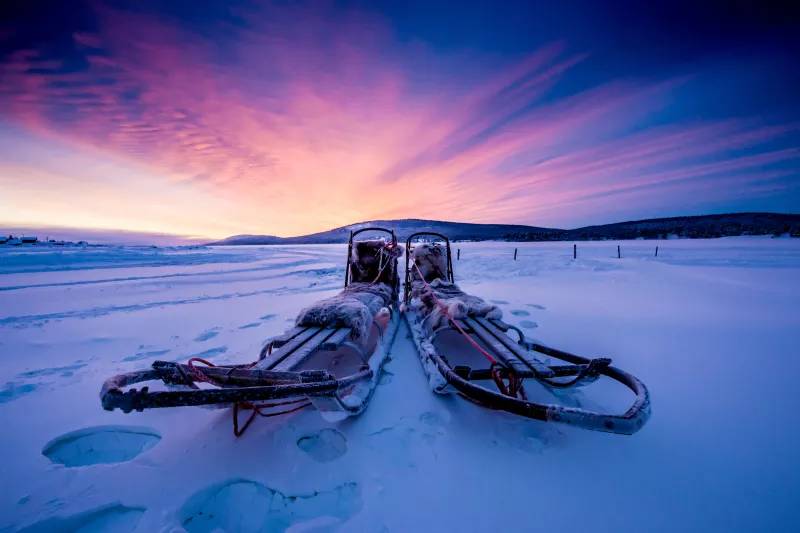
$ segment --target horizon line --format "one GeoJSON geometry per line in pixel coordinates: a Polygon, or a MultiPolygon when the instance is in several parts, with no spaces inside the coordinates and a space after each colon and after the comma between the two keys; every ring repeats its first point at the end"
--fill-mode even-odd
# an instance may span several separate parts
{"type": "Polygon", "coordinates": [[[30,230],[43,231],[70,231],[100,234],[116,234],[143,237],[149,237],[180,240],[190,242],[205,243],[243,236],[274,237],[284,239],[301,238],[311,235],[333,231],[355,225],[373,222],[389,222],[412,221],[432,222],[450,224],[466,224],[480,226],[516,226],[546,230],[567,231],[618,224],[643,222],[681,218],[733,215],[758,214],[800,216],[800,212],[758,211],[726,211],[722,212],[708,212],[700,214],[666,216],[635,219],[585,225],[572,228],[562,228],[515,223],[495,222],[476,222],[419,218],[412,218],[377,219],[354,222],[344,225],[304,234],[295,234],[286,236],[269,233],[237,233],[221,237],[198,235],[187,235],[167,232],[104,227],[64,226],[30,223],[9,223],[0,221],[0,236],[8,231],[30,230]]]}

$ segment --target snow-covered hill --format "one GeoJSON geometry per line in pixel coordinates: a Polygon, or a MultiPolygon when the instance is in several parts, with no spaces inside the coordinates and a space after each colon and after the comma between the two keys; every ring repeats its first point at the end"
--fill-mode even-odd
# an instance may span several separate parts
{"type": "Polygon", "coordinates": [[[711,238],[744,235],[785,235],[800,236],[800,214],[760,213],[721,214],[650,219],[584,227],[569,230],[520,225],[500,224],[478,224],[415,219],[391,220],[378,220],[353,224],[314,234],[292,237],[278,237],[270,235],[238,235],[213,243],[217,245],[307,244],[347,243],[350,232],[368,226],[378,226],[395,230],[399,239],[403,240],[413,233],[422,231],[443,233],[453,240],[485,241],[490,240],[517,241],[539,241],[633,239],[641,238],[652,239],[673,237],[688,238],[711,238]]]}

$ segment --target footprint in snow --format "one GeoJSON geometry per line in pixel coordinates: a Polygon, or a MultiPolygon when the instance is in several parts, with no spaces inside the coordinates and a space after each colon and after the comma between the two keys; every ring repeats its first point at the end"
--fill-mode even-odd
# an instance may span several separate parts
{"type": "Polygon", "coordinates": [[[554,433],[550,431],[543,431],[539,428],[534,426],[524,425],[517,430],[516,439],[511,444],[516,448],[524,452],[540,454],[549,447],[554,444],[554,433]]]}
{"type": "Polygon", "coordinates": [[[430,411],[427,411],[418,416],[418,420],[422,425],[419,429],[419,438],[429,445],[434,445],[434,444],[438,438],[446,434],[446,430],[445,427],[449,421],[449,418],[445,418],[442,414],[430,411]]]}
{"type": "Polygon", "coordinates": [[[216,327],[205,331],[199,334],[194,340],[196,342],[204,342],[211,339],[215,337],[219,334],[220,328],[216,327]]]}
{"type": "Polygon", "coordinates": [[[504,300],[490,300],[491,303],[499,305],[505,305],[509,304],[509,302],[504,300]]]}
{"type": "Polygon", "coordinates": [[[154,357],[158,357],[170,352],[170,349],[165,349],[161,350],[157,350],[137,352],[136,354],[126,357],[121,360],[124,362],[131,362],[154,357]]]}
{"type": "Polygon", "coordinates": [[[190,358],[195,358],[210,359],[225,353],[228,351],[226,346],[212,348],[195,354],[187,356],[184,358],[179,358],[178,361],[183,361],[190,358]]]}
{"type": "Polygon", "coordinates": [[[356,482],[345,483],[330,490],[315,490],[305,494],[289,495],[252,480],[242,479],[233,479],[203,489],[191,496],[178,512],[181,525],[187,532],[236,531],[245,533],[269,531],[304,530],[334,529],[359,511],[363,505],[360,488],[356,482]]]}
{"type": "Polygon", "coordinates": [[[347,450],[347,445],[345,436],[335,429],[325,428],[316,433],[301,437],[297,442],[297,446],[315,460],[319,462],[329,462],[339,458],[345,454],[347,450]]]}
{"type": "Polygon", "coordinates": [[[530,312],[523,310],[512,310],[511,313],[512,315],[520,317],[530,316],[530,312]]]}
{"type": "Polygon", "coordinates": [[[449,421],[449,415],[446,417],[441,414],[434,412],[430,411],[426,411],[419,416],[419,421],[428,426],[435,427],[439,428],[445,426],[449,421]]]}
{"type": "Polygon", "coordinates": [[[260,317],[258,321],[256,321],[242,325],[237,329],[247,329],[257,327],[261,325],[265,321],[271,320],[277,316],[276,314],[267,314],[260,317]]]}
{"type": "Polygon", "coordinates": [[[0,404],[10,402],[35,391],[40,385],[33,383],[28,383],[22,384],[14,382],[7,382],[0,390],[0,404]]]}
{"type": "Polygon", "coordinates": [[[536,322],[529,320],[524,320],[520,322],[520,326],[527,329],[534,329],[538,327],[538,325],[536,322]]]}
{"type": "Polygon", "coordinates": [[[38,522],[19,530],[19,533],[43,533],[55,531],[110,531],[126,533],[135,530],[146,509],[142,507],[128,507],[118,503],[112,503],[83,512],[63,517],[52,517],[38,522]]]}
{"type": "Polygon", "coordinates": [[[145,427],[131,426],[96,426],[82,429],[64,434],[48,442],[42,450],[42,454],[49,458],[52,462],[69,467],[119,463],[131,460],[154,446],[160,441],[161,437],[155,430],[145,427]]]}
{"type": "Polygon", "coordinates": [[[537,304],[533,304],[529,303],[530,304],[525,304],[529,307],[541,310],[545,310],[546,308],[545,306],[537,304]]]}
{"type": "Polygon", "coordinates": [[[75,364],[59,367],[51,367],[28,371],[18,374],[18,377],[23,379],[59,375],[62,377],[69,377],[73,375],[75,371],[86,366],[89,364],[79,360],[74,363],[75,364]]]}

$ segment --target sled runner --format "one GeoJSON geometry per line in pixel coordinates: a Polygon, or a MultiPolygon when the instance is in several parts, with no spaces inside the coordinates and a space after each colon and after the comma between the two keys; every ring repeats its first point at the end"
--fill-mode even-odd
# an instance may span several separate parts
{"type": "Polygon", "coordinates": [[[644,384],[635,377],[611,365],[611,360],[606,358],[589,359],[527,340],[521,330],[502,321],[499,309],[477,297],[463,292],[454,282],[450,244],[447,237],[439,233],[421,232],[410,236],[406,243],[406,272],[404,290],[404,313],[421,361],[434,391],[438,393],[456,392],[476,403],[538,420],[565,423],[586,429],[625,434],[633,434],[643,426],[650,414],[649,394],[644,384]],[[633,403],[623,414],[608,414],[576,405],[570,406],[554,403],[540,403],[529,398],[523,385],[524,379],[532,380],[541,385],[536,392],[563,399],[560,389],[582,386],[595,381],[604,376],[627,387],[635,396],[633,403]],[[562,360],[565,364],[552,364],[541,356],[562,360]],[[414,239],[427,241],[414,244],[414,239]]]}
{"type": "Polygon", "coordinates": [[[338,295],[318,302],[300,312],[292,329],[266,343],[257,361],[250,364],[219,366],[195,357],[184,364],[156,360],[150,369],[115,376],[106,381],[101,390],[102,407],[107,410],[118,408],[127,413],[152,408],[207,405],[234,406],[234,433],[241,434],[257,414],[264,416],[283,415],[313,404],[329,422],[359,413],[364,409],[377,382],[399,324],[398,300],[399,292],[398,257],[403,254],[393,231],[381,228],[363,228],[350,234],[344,288],[338,295]],[[356,236],[368,231],[388,233],[389,239],[355,240],[356,236]],[[147,386],[125,389],[135,384],[160,380],[166,385],[165,390],[152,390],[147,386]],[[238,412],[241,408],[253,410],[244,426],[239,430],[238,412]]]}

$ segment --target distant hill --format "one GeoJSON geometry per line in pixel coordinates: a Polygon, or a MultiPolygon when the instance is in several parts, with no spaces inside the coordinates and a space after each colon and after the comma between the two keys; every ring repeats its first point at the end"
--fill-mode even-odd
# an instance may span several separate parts
{"type": "Polygon", "coordinates": [[[616,240],[642,238],[648,239],[663,238],[674,236],[682,238],[712,238],[743,235],[781,235],[788,234],[795,237],[800,237],[800,214],[758,213],[735,213],[727,214],[662,218],[617,223],[573,229],[566,232],[567,240],[591,240],[612,239],[616,240]]]}
{"type": "Polygon", "coordinates": [[[233,236],[211,244],[215,245],[282,244],[322,244],[347,242],[351,231],[370,226],[376,226],[394,230],[400,240],[404,240],[407,236],[420,231],[430,231],[442,233],[454,240],[511,240],[513,235],[525,235],[533,233],[540,235],[556,234],[562,230],[520,225],[488,224],[479,224],[413,219],[401,220],[377,220],[357,223],[309,235],[283,238],[269,235],[241,235],[233,236]]]}
{"type": "Polygon", "coordinates": [[[209,244],[216,245],[324,244],[347,242],[350,232],[368,226],[377,226],[395,230],[400,240],[405,240],[409,234],[421,231],[435,231],[446,235],[452,240],[496,240],[519,241],[596,240],[652,239],[672,237],[687,238],[711,238],[742,235],[779,235],[788,234],[794,237],[800,237],[800,214],[758,213],[733,213],[711,215],[676,217],[640,220],[570,229],[547,228],[522,225],[492,224],[480,224],[414,219],[366,221],[308,235],[285,238],[267,235],[237,235],[209,244]]]}

